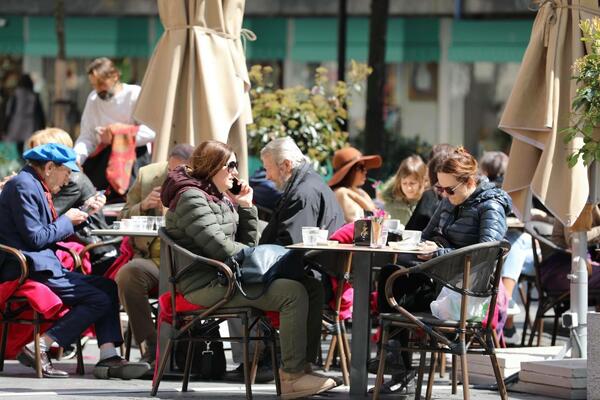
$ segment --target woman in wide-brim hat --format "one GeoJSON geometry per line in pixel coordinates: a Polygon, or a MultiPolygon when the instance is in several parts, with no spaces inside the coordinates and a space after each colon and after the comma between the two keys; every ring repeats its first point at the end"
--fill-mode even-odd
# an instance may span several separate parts
{"type": "Polygon", "coordinates": [[[361,188],[366,182],[368,170],[381,167],[382,163],[382,158],[378,155],[374,155],[364,156],[358,149],[351,147],[346,147],[339,150],[334,153],[333,162],[334,173],[328,184],[334,192],[338,201],[342,208],[346,222],[351,222],[365,217],[365,213],[372,213],[378,209],[368,194],[361,188]]]}

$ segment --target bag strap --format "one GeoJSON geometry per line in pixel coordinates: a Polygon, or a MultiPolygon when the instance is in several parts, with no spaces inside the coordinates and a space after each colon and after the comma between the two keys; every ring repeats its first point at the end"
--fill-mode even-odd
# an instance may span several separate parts
{"type": "Polygon", "coordinates": [[[256,300],[265,294],[271,282],[265,284],[265,286],[259,294],[255,296],[251,296],[246,293],[242,286],[243,282],[242,281],[242,275],[241,268],[238,262],[232,257],[231,262],[233,267],[234,277],[235,284],[237,288],[242,295],[249,300],[256,300]]]}

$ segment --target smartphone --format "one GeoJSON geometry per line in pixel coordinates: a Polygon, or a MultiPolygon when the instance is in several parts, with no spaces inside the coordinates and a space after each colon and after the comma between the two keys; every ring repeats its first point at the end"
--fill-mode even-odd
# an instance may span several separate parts
{"type": "Polygon", "coordinates": [[[237,195],[241,192],[242,186],[238,179],[234,177],[233,180],[233,185],[231,189],[229,189],[230,193],[237,195]]]}

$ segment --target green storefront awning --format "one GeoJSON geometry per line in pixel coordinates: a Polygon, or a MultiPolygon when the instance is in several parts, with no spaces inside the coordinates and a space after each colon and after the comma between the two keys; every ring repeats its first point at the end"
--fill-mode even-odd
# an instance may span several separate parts
{"type": "Polygon", "coordinates": [[[243,23],[243,27],[250,30],[256,34],[256,41],[246,41],[246,58],[250,60],[284,60],[286,55],[287,20],[284,18],[246,18],[243,23]]]}
{"type": "Polygon", "coordinates": [[[520,62],[529,42],[533,20],[492,20],[490,21],[453,21],[452,30],[452,39],[448,54],[449,61],[460,62],[476,62],[480,61],[497,62],[520,62]]]}
{"type": "MultiPolygon", "coordinates": [[[[65,19],[65,31],[66,53],[67,57],[96,57],[100,56],[113,57],[149,57],[150,49],[148,38],[148,19],[144,17],[110,18],[96,17],[91,18],[77,17],[70,17],[65,19]]],[[[40,56],[56,56],[58,50],[55,27],[55,19],[51,17],[28,17],[28,40],[25,44],[24,50],[25,54],[40,56]]]]}
{"type": "Polygon", "coordinates": [[[5,16],[7,17],[2,17],[6,22],[4,26],[0,28],[0,54],[12,54],[19,55],[23,53],[24,43],[23,18],[18,16],[5,16]]]}
{"type": "MultiPolygon", "coordinates": [[[[434,18],[390,18],[388,22],[386,54],[386,62],[390,63],[401,62],[412,62],[437,61],[439,57],[439,21],[434,18]]],[[[305,18],[294,20],[293,47],[291,53],[292,59],[296,61],[334,61],[337,57],[337,32],[338,20],[333,18],[305,18]]],[[[348,19],[347,28],[347,59],[354,59],[358,61],[366,62],[368,58],[369,18],[352,17],[348,19]]]]}

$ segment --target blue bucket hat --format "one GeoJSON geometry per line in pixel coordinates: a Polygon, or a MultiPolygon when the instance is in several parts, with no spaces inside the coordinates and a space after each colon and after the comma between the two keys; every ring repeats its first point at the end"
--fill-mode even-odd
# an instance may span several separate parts
{"type": "Polygon", "coordinates": [[[75,172],[80,172],[80,170],[76,163],[76,153],[69,147],[62,144],[52,143],[37,146],[23,153],[23,158],[26,160],[30,160],[46,162],[49,161],[66,166],[75,172]]]}

